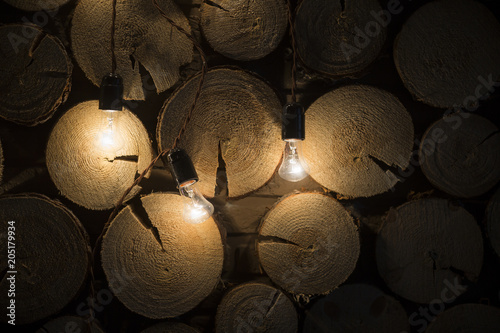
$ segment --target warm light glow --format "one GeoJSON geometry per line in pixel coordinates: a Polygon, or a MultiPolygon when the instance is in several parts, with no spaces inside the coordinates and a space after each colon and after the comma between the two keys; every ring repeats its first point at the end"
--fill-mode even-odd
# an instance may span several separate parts
{"type": "Polygon", "coordinates": [[[309,173],[309,168],[302,156],[300,148],[302,141],[298,140],[291,140],[286,142],[283,154],[283,160],[278,172],[281,178],[293,182],[297,182],[307,177],[309,173]]]}
{"type": "Polygon", "coordinates": [[[114,154],[123,147],[124,141],[122,135],[118,129],[119,121],[119,111],[104,110],[101,111],[102,115],[99,128],[95,142],[96,148],[107,154],[114,154]]]}
{"type": "Polygon", "coordinates": [[[182,186],[181,185],[179,189],[181,194],[190,200],[185,204],[183,213],[183,217],[186,222],[193,224],[197,224],[201,223],[205,221],[211,217],[214,211],[213,205],[204,198],[196,187],[196,183],[191,183],[191,184],[182,186]]]}

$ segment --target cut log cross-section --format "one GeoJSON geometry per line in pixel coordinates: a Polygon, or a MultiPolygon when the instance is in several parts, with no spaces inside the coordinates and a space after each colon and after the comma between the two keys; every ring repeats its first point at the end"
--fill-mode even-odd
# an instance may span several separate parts
{"type": "MultiPolygon", "coordinates": [[[[149,1],[137,0],[119,0],[116,7],[115,50],[117,65],[117,73],[123,77],[124,83],[124,99],[144,100],[143,82],[145,78],[141,77],[140,69],[141,65],[147,70],[155,85],[158,93],[166,90],[176,83],[180,77],[179,71],[181,66],[191,62],[193,54],[193,46],[190,40],[169,23],[149,1]]],[[[103,0],[80,0],[75,10],[71,32],[72,47],[75,58],[87,77],[98,87],[101,83],[102,77],[111,71],[111,18],[113,1],[103,0]]],[[[158,0],[159,7],[179,26],[188,32],[191,31],[188,21],[182,12],[172,0],[158,0]]]]}
{"type": "MultiPolygon", "coordinates": [[[[281,159],[283,146],[281,139],[281,104],[275,92],[270,86],[257,76],[242,70],[222,68],[209,70],[206,76],[202,91],[195,110],[178,147],[185,149],[192,159],[200,179],[199,187],[204,196],[213,197],[215,192],[217,169],[219,165],[219,148],[226,167],[229,197],[240,197],[260,188],[272,177],[281,159]]],[[[199,76],[195,77],[179,88],[165,104],[159,118],[157,130],[157,138],[161,150],[170,148],[183,125],[198,86],[199,76]]]]}
{"type": "Polygon", "coordinates": [[[481,270],[483,258],[483,244],[481,232],[473,216],[462,207],[456,206],[444,199],[429,198],[409,202],[389,211],[385,218],[385,222],[377,237],[376,248],[376,256],[378,271],[390,289],[398,295],[417,303],[428,303],[436,299],[441,299],[443,290],[448,290],[452,286],[460,285],[451,292],[453,297],[457,297],[465,291],[467,283],[475,282],[481,270]]]}
{"type": "Polygon", "coordinates": [[[298,54],[306,66],[316,71],[330,75],[337,76],[351,75],[363,70],[376,59],[386,39],[386,27],[380,24],[378,20],[374,18],[372,13],[378,13],[382,11],[378,0],[345,0],[341,1],[325,0],[302,1],[297,11],[295,23],[298,54]]]}
{"type": "MultiPolygon", "coordinates": [[[[0,280],[0,291],[4,296],[0,298],[0,304],[4,310],[9,306],[9,300],[14,298],[8,296],[8,290],[13,288],[11,284],[15,285],[15,321],[16,325],[28,324],[52,315],[62,310],[80,291],[85,280],[89,266],[90,250],[89,241],[86,231],[77,218],[63,205],[44,196],[36,194],[17,195],[0,198],[0,233],[4,239],[0,243],[0,250],[5,254],[0,257],[0,269],[3,275],[0,280]],[[15,255],[6,255],[11,252],[14,243],[15,255]],[[9,273],[14,270],[18,273],[9,273]]],[[[10,320],[9,316],[3,315],[1,321],[6,322],[10,320]]]]}
{"type": "Polygon", "coordinates": [[[202,3],[201,10],[201,26],[204,34],[211,46],[218,52],[230,58],[243,61],[260,59],[274,50],[282,39],[287,27],[287,8],[283,0],[218,0],[202,3]]]}
{"type": "Polygon", "coordinates": [[[33,126],[42,123],[51,117],[59,106],[66,100],[71,88],[71,77],[73,65],[63,45],[59,39],[46,33],[35,25],[27,25],[13,24],[0,27],[0,52],[2,56],[0,63],[0,70],[2,77],[0,84],[0,117],[19,124],[33,126]]]}
{"type": "MultiPolygon", "coordinates": [[[[51,178],[62,194],[74,202],[89,209],[100,210],[112,208],[121,197],[127,188],[133,183],[137,173],[141,173],[149,164],[152,159],[152,149],[148,133],[138,118],[132,113],[124,108],[113,122],[114,129],[112,137],[99,137],[106,128],[107,121],[105,113],[98,109],[98,101],[87,101],[77,105],[64,114],[53,129],[48,141],[46,155],[46,163],[51,178]]],[[[128,200],[137,194],[141,188],[137,185],[125,199],[128,200]]],[[[148,172],[145,177],[150,177],[148,172]]]]}
{"type": "Polygon", "coordinates": [[[227,293],[222,300],[217,310],[216,319],[216,331],[220,333],[259,332],[275,333],[284,332],[293,333],[297,332],[298,322],[297,313],[291,300],[281,291],[273,287],[259,283],[247,283],[234,288],[227,293]]]}
{"type": "Polygon", "coordinates": [[[213,291],[219,281],[222,269],[223,251],[220,233],[216,224],[212,218],[200,224],[189,224],[182,219],[182,207],[187,199],[176,194],[157,193],[143,197],[123,209],[112,222],[103,239],[101,254],[103,268],[112,291],[125,306],[135,312],[149,318],[159,319],[176,317],[192,309],[213,291]]]}
{"type": "Polygon", "coordinates": [[[382,193],[394,187],[399,180],[394,172],[396,167],[404,169],[408,166],[413,144],[413,125],[410,115],[396,97],[389,93],[369,86],[353,85],[334,90],[318,98],[307,110],[306,138],[303,143],[304,156],[310,168],[310,174],[313,179],[326,188],[349,197],[367,197],[382,193]]]}
{"type": "Polygon", "coordinates": [[[354,284],[352,285],[345,285],[335,290],[327,296],[316,302],[307,314],[304,326],[304,333],[314,333],[333,332],[344,333],[353,332],[376,333],[393,333],[410,332],[408,318],[404,309],[400,303],[394,298],[383,293],[378,289],[369,285],[363,284],[354,284]]]}
{"type": "Polygon", "coordinates": [[[474,197],[482,194],[491,189],[500,179],[500,155],[497,148],[500,147],[500,131],[496,125],[481,116],[471,114],[464,118],[459,114],[455,114],[442,119],[431,125],[423,137],[419,152],[419,160],[423,172],[432,184],[441,190],[457,197],[474,197]]]}
{"type": "Polygon", "coordinates": [[[259,259],[264,270],[274,282],[284,289],[295,294],[311,295],[328,293],[346,280],[354,270],[359,255],[360,247],[358,231],[350,215],[339,202],[328,196],[318,193],[302,193],[287,196],[275,205],[263,219],[259,236],[258,249],[259,259]]]}
{"type": "Polygon", "coordinates": [[[477,1],[467,0],[441,0],[431,2],[418,9],[405,23],[394,44],[394,61],[400,76],[405,86],[416,99],[429,105],[441,108],[448,108],[457,107],[475,110],[478,105],[478,99],[492,92],[495,86],[487,82],[496,82],[500,77],[500,24],[493,14],[484,5],[477,1]]]}

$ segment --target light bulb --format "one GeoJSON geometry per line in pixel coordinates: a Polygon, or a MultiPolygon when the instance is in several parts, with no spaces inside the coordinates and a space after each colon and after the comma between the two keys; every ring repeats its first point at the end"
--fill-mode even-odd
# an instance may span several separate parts
{"type": "Polygon", "coordinates": [[[119,121],[119,116],[122,112],[123,82],[122,78],[116,73],[111,73],[104,76],[102,80],[100,89],[99,108],[101,110],[97,134],[94,140],[94,145],[98,151],[104,154],[105,158],[112,161],[116,156],[117,152],[124,146],[125,142],[121,132],[119,121]]]}
{"type": "Polygon", "coordinates": [[[201,223],[205,221],[211,217],[214,211],[213,205],[204,198],[199,191],[196,186],[196,182],[191,182],[187,185],[181,186],[180,185],[179,190],[182,195],[190,200],[184,205],[183,214],[183,219],[187,222],[193,224],[197,224],[201,223]]]}
{"type": "Polygon", "coordinates": [[[293,182],[297,182],[307,177],[309,173],[309,168],[307,164],[302,157],[301,146],[302,140],[287,140],[285,146],[283,154],[283,160],[278,172],[281,178],[293,182]]]}
{"type": "Polygon", "coordinates": [[[120,111],[106,110],[102,110],[99,124],[99,128],[95,140],[95,145],[97,149],[101,151],[107,155],[109,155],[113,158],[115,156],[111,156],[114,154],[124,146],[124,140],[122,135],[119,129],[119,117],[120,111]]]}
{"type": "Polygon", "coordinates": [[[181,195],[189,199],[186,202],[183,209],[183,217],[186,222],[193,224],[198,224],[203,222],[210,218],[214,212],[214,208],[212,204],[204,198],[197,188],[196,185],[199,179],[194,166],[189,156],[185,150],[177,148],[173,148],[167,155],[167,162],[170,166],[173,175],[178,185],[179,191],[181,195]]]}

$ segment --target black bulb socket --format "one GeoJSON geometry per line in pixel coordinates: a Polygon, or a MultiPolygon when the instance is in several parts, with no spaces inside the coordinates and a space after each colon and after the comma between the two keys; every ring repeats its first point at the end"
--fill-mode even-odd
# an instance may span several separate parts
{"type": "Polygon", "coordinates": [[[283,107],[282,120],[282,140],[286,141],[297,140],[305,140],[305,114],[304,109],[302,105],[298,103],[288,103],[283,107]]]}
{"type": "Polygon", "coordinates": [[[172,173],[179,187],[190,185],[196,183],[199,179],[196,171],[191,159],[185,150],[177,148],[173,148],[167,155],[167,161],[170,167],[172,173]]]}
{"type": "Polygon", "coordinates": [[[117,74],[111,73],[103,77],[101,84],[100,91],[99,105],[99,109],[104,110],[121,111],[123,106],[123,79],[117,74]]]}

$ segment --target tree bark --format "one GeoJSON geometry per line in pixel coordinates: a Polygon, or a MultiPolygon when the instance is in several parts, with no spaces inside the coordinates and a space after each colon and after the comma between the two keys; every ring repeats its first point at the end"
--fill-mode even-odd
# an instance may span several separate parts
{"type": "Polygon", "coordinates": [[[338,76],[352,75],[363,70],[377,58],[386,39],[386,24],[382,25],[372,16],[372,12],[379,13],[382,9],[377,0],[349,0],[345,1],[319,0],[302,1],[298,8],[295,23],[298,55],[306,66],[318,72],[329,75],[338,76]]]}
{"type": "MultiPolygon", "coordinates": [[[[60,203],[39,194],[22,194],[13,196],[5,196],[0,199],[0,234],[4,235],[4,241],[0,242],[0,250],[6,254],[1,256],[0,261],[2,275],[0,285],[0,290],[2,294],[1,305],[4,310],[8,307],[10,299],[15,299],[15,321],[16,325],[28,324],[58,313],[77,295],[84,284],[89,267],[90,248],[87,233],[77,218],[65,207],[60,203]],[[15,298],[7,298],[8,292],[12,287],[10,276],[15,276],[15,298]],[[15,249],[15,256],[14,261],[8,261],[8,245],[15,249]],[[13,231],[13,240],[7,240],[8,231],[13,231]]],[[[1,321],[6,322],[11,319],[3,314],[1,321]]]]}
{"type": "Polygon", "coordinates": [[[419,151],[419,159],[423,173],[433,185],[445,192],[455,196],[468,198],[480,195],[491,189],[500,179],[500,156],[497,151],[500,144],[500,132],[497,126],[485,118],[469,113],[464,120],[461,112],[444,118],[432,124],[423,136],[419,151]]]}
{"type": "Polygon", "coordinates": [[[259,283],[247,283],[238,286],[229,291],[222,300],[217,310],[216,319],[216,331],[222,333],[257,332],[266,332],[270,333],[287,332],[292,333],[297,332],[298,326],[297,314],[294,306],[292,302],[284,293],[277,289],[267,285],[259,283]]]}
{"type": "Polygon", "coordinates": [[[259,235],[258,252],[259,258],[264,270],[274,282],[282,288],[292,293],[309,295],[320,294],[327,294],[346,280],[354,270],[359,255],[360,247],[358,231],[350,215],[339,202],[328,196],[318,193],[300,193],[285,197],[274,206],[263,219],[259,235]]]}
{"type": "Polygon", "coordinates": [[[103,240],[101,253],[103,268],[112,291],[127,308],[145,317],[159,319],[176,317],[192,309],[213,291],[220,278],[224,254],[219,231],[212,217],[201,224],[188,224],[182,218],[182,207],[187,199],[176,194],[158,193],[145,196],[123,209],[112,222],[103,240]]]}
{"type": "Polygon", "coordinates": [[[491,81],[498,81],[500,74],[500,24],[492,13],[483,5],[476,1],[464,0],[442,0],[428,3],[416,11],[405,23],[394,44],[394,60],[400,76],[405,86],[417,100],[432,106],[442,108],[467,108],[474,111],[478,106],[479,98],[492,92],[495,88],[486,82],[491,81]]]}
{"type": "MultiPolygon", "coordinates": [[[[225,165],[228,185],[228,197],[241,197],[262,187],[273,175],[281,159],[283,146],[281,139],[281,104],[276,94],[271,87],[260,78],[243,70],[223,68],[209,70],[206,76],[199,101],[185,132],[178,146],[185,149],[193,161],[200,179],[199,187],[204,196],[213,197],[215,193],[217,168],[219,167],[219,150],[225,165]]],[[[181,128],[192,103],[199,81],[199,74],[179,88],[165,104],[160,114],[157,129],[157,140],[161,151],[171,147],[181,128]]]]}
{"type": "Polygon", "coordinates": [[[468,332],[495,333],[500,330],[500,309],[492,306],[488,306],[480,304],[460,304],[462,305],[457,305],[437,316],[437,318],[431,323],[425,333],[441,333],[468,332]]]}
{"type": "Polygon", "coordinates": [[[412,201],[390,210],[385,217],[385,223],[377,237],[376,248],[376,256],[378,271],[390,289],[397,294],[416,303],[428,303],[434,300],[443,298],[443,290],[448,290],[447,299],[457,297],[466,290],[466,284],[477,280],[481,269],[483,258],[483,245],[481,232],[473,216],[464,209],[443,199],[432,198],[412,201]]]}
{"type": "MultiPolygon", "coordinates": [[[[116,9],[115,40],[115,50],[117,65],[117,73],[122,76],[124,83],[124,98],[134,100],[145,100],[144,90],[154,90],[158,93],[162,92],[173,86],[180,78],[179,71],[181,66],[191,62],[193,55],[193,49],[192,42],[169,23],[149,1],[135,0],[119,0],[116,9]],[[150,76],[153,80],[155,87],[143,87],[143,84],[150,76]],[[149,73],[144,76],[140,73],[141,65],[149,73]]],[[[72,47],[75,58],[86,75],[95,85],[100,86],[102,77],[111,71],[111,27],[112,1],[102,0],[80,0],[75,10],[71,30],[72,47]]],[[[190,33],[191,29],[185,16],[172,0],[157,0],[160,6],[175,23],[190,33]]]]}
{"type": "Polygon", "coordinates": [[[0,27],[0,50],[2,55],[0,63],[0,72],[2,72],[2,79],[0,83],[0,117],[22,125],[34,126],[46,121],[51,117],[61,104],[65,102],[71,89],[71,77],[73,65],[63,45],[59,39],[46,33],[36,26],[32,25],[11,24],[0,27]]]}
{"type": "Polygon", "coordinates": [[[259,0],[255,1],[241,0],[218,0],[210,2],[204,2],[201,7],[201,25],[203,33],[209,43],[216,51],[229,58],[245,61],[260,59],[272,52],[282,40],[288,24],[287,8],[283,0],[259,0]]]}
{"type": "MultiPolygon", "coordinates": [[[[127,110],[120,111],[113,123],[114,133],[118,136],[110,146],[103,145],[99,138],[107,124],[105,113],[98,109],[98,101],[87,101],[77,105],[62,116],[52,131],[47,144],[46,159],[47,167],[51,178],[61,193],[70,200],[88,209],[101,210],[113,208],[125,191],[133,182],[138,173],[142,172],[149,164],[153,157],[151,145],[148,133],[140,121],[134,114],[127,110]]],[[[137,185],[125,199],[128,200],[137,194],[141,188],[137,185]]]]}
{"type": "Polygon", "coordinates": [[[369,285],[363,284],[343,285],[331,293],[314,304],[310,311],[307,311],[304,327],[304,333],[327,332],[337,332],[392,333],[409,332],[410,330],[407,315],[404,309],[398,301],[392,297],[385,294],[378,289],[369,285]]]}
{"type": "Polygon", "coordinates": [[[413,125],[410,115],[396,97],[389,93],[369,86],[359,85],[350,85],[331,91],[316,100],[306,111],[306,137],[303,143],[304,156],[310,168],[310,176],[321,185],[331,190],[348,197],[367,197],[382,193],[394,187],[399,180],[393,168],[397,167],[404,169],[408,166],[413,144],[413,125]]]}

